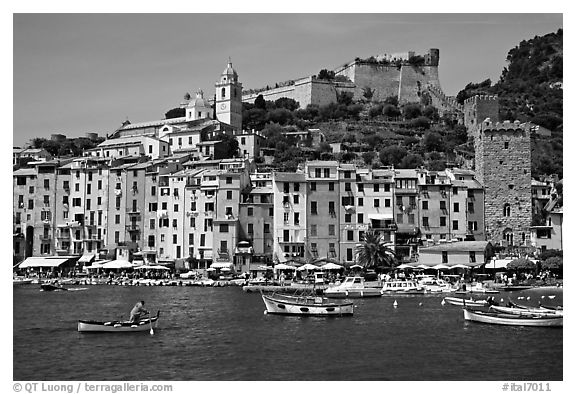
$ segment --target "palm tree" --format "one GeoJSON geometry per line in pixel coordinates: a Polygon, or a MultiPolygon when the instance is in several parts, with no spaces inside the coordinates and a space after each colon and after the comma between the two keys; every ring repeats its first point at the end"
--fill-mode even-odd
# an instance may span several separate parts
{"type": "Polygon", "coordinates": [[[357,263],[365,268],[393,268],[396,264],[396,256],[394,252],[386,243],[382,235],[374,232],[375,231],[367,231],[364,236],[361,244],[356,247],[357,263]]]}

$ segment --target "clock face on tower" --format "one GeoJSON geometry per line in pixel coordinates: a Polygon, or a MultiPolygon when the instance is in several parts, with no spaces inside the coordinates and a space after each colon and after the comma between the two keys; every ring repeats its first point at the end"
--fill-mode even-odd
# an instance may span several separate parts
{"type": "Polygon", "coordinates": [[[221,109],[224,110],[226,109],[226,104],[224,103],[223,102],[220,106],[221,109]]]}

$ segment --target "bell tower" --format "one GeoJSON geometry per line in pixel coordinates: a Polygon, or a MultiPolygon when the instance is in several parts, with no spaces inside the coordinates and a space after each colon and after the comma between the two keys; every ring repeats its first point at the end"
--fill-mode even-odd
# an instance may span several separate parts
{"type": "Polygon", "coordinates": [[[216,116],[217,120],[230,125],[236,130],[240,131],[242,128],[242,84],[238,82],[238,73],[233,68],[230,58],[226,68],[221,75],[220,80],[215,84],[216,90],[216,99],[215,103],[216,107],[216,116]]]}

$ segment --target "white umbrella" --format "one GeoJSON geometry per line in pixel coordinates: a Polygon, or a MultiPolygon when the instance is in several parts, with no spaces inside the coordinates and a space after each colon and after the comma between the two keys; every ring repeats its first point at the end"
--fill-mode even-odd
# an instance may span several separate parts
{"type": "Polygon", "coordinates": [[[274,266],[274,270],[295,270],[296,268],[292,266],[280,263],[274,266]]]}
{"type": "Polygon", "coordinates": [[[442,264],[438,264],[430,268],[438,270],[446,269],[450,269],[450,267],[446,265],[442,264]]]}
{"type": "Polygon", "coordinates": [[[361,269],[364,267],[362,266],[357,264],[355,264],[351,266],[350,265],[350,269],[360,268],[361,269]]]}
{"type": "Polygon", "coordinates": [[[211,268],[213,267],[206,269],[206,271],[216,271],[216,268],[211,268]]]}
{"type": "Polygon", "coordinates": [[[320,267],[324,270],[337,270],[342,268],[342,266],[334,263],[327,263],[320,267]]]}
{"type": "Polygon", "coordinates": [[[122,269],[133,268],[133,266],[130,262],[123,260],[113,260],[102,265],[102,268],[107,269],[122,269]]]}
{"type": "Polygon", "coordinates": [[[424,264],[421,264],[416,267],[422,269],[426,269],[433,268],[429,266],[424,264]]]}
{"type": "Polygon", "coordinates": [[[142,265],[144,266],[135,267],[135,269],[143,269],[160,270],[169,270],[169,268],[161,265],[142,265]]]}
{"type": "Polygon", "coordinates": [[[395,268],[399,269],[414,268],[416,268],[413,265],[407,264],[402,264],[395,268]]]}
{"type": "Polygon", "coordinates": [[[299,271],[308,270],[316,270],[321,268],[317,266],[312,264],[307,263],[302,266],[296,269],[299,271]]]}
{"type": "Polygon", "coordinates": [[[450,269],[461,268],[468,269],[472,268],[468,266],[463,264],[455,264],[457,265],[450,266],[450,269]]]}

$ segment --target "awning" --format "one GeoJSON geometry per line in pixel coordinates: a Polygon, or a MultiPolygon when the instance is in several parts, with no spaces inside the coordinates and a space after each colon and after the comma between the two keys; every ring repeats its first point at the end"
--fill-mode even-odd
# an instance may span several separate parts
{"type": "Polygon", "coordinates": [[[133,265],[129,262],[125,260],[114,260],[106,263],[102,265],[102,268],[107,269],[124,269],[133,268],[133,265]]]}
{"type": "Polygon", "coordinates": [[[382,220],[393,219],[393,214],[391,213],[383,213],[379,214],[368,214],[368,219],[373,220],[382,220]]]}
{"type": "Polygon", "coordinates": [[[97,254],[84,254],[83,257],[82,255],[78,261],[78,262],[83,263],[87,263],[91,262],[95,259],[96,255],[97,254]]]}
{"type": "Polygon", "coordinates": [[[169,268],[161,265],[144,265],[140,266],[134,268],[136,269],[141,269],[158,270],[169,270],[169,268]]]}
{"type": "Polygon", "coordinates": [[[506,268],[508,264],[513,260],[511,259],[493,259],[485,265],[485,268],[496,269],[506,268]]]}
{"type": "Polygon", "coordinates": [[[103,265],[111,261],[112,260],[103,260],[101,261],[96,261],[92,263],[92,265],[84,267],[89,270],[103,268],[103,265]]]}
{"type": "Polygon", "coordinates": [[[20,264],[18,268],[34,268],[49,267],[51,268],[58,267],[68,262],[74,258],[70,257],[29,257],[20,264]]]}
{"type": "Polygon", "coordinates": [[[221,268],[219,269],[226,268],[231,268],[233,267],[233,263],[229,262],[215,262],[211,264],[210,268],[214,268],[216,269],[221,268]]]}

